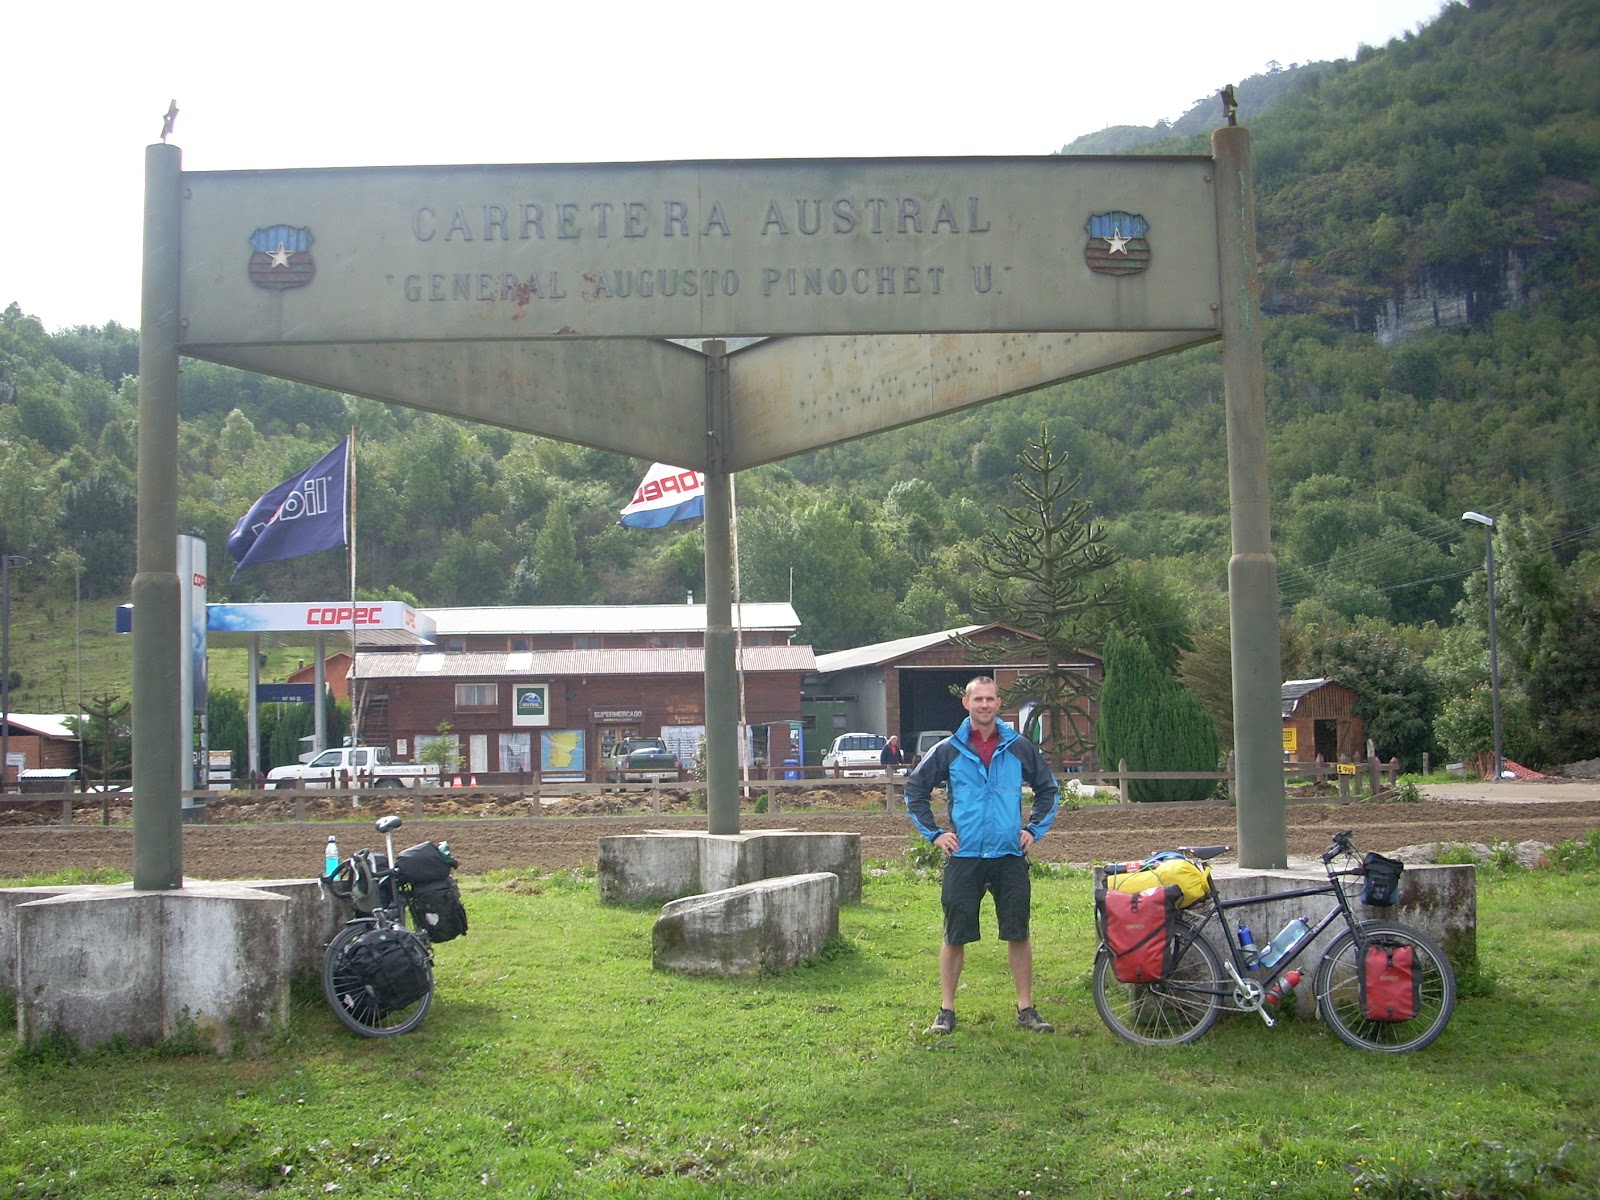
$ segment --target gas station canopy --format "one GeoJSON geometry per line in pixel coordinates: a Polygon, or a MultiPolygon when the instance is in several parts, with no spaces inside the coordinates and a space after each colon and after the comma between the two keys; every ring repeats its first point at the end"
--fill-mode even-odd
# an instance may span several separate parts
{"type": "MultiPolygon", "coordinates": [[[[352,603],[343,601],[237,604],[217,603],[207,604],[207,643],[212,646],[248,648],[252,644],[282,646],[311,644],[318,635],[354,635],[358,649],[433,646],[437,632],[433,618],[399,601],[352,603]]],[[[116,632],[127,633],[132,631],[133,605],[122,605],[117,609],[116,632]]]]}

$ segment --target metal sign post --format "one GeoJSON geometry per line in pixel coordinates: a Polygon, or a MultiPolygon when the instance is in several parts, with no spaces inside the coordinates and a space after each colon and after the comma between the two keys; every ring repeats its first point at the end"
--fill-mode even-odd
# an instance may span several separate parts
{"type": "MultiPolygon", "coordinates": [[[[1233,538],[1230,580],[1241,862],[1277,866],[1284,846],[1275,573],[1267,520],[1266,438],[1248,134],[1234,127],[1217,133],[1211,156],[859,159],[180,173],[174,147],[151,147],[141,388],[140,602],[163,603],[176,463],[176,353],[684,467],[706,464],[706,700],[711,832],[737,832],[736,668],[731,619],[730,491],[734,471],[1205,342],[1223,340],[1233,538]]],[[[136,722],[159,721],[170,687],[152,641],[135,660],[136,722]]]]}

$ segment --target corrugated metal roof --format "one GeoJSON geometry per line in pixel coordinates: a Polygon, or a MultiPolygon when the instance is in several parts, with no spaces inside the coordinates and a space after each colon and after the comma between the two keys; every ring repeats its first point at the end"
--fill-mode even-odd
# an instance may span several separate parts
{"type": "MultiPolygon", "coordinates": [[[[603,675],[704,674],[703,648],[678,648],[591,649],[523,652],[405,653],[359,654],[354,673],[360,679],[439,677],[458,678],[590,676],[603,675]]],[[[818,662],[810,646],[745,646],[742,665],[747,672],[813,672],[818,662]]]]}
{"type": "Polygon", "coordinates": [[[934,633],[903,638],[817,656],[816,662],[818,674],[828,674],[859,667],[880,664],[947,642],[955,635],[967,635],[986,627],[981,625],[966,625],[934,633]]]}
{"type": "Polygon", "coordinates": [[[1322,678],[1285,681],[1282,686],[1281,698],[1282,716],[1287,717],[1293,715],[1299,701],[1310,693],[1333,681],[1327,677],[1322,678]]]}
{"type": "Polygon", "coordinates": [[[13,728],[20,727],[31,733],[43,736],[68,739],[76,739],[78,735],[65,724],[72,714],[31,714],[11,712],[6,716],[13,728]]]}
{"type": "MultiPolygon", "coordinates": [[[[674,605],[603,605],[430,608],[422,610],[434,620],[438,637],[485,634],[699,632],[706,630],[706,606],[702,604],[674,605]]],[[[802,624],[789,602],[763,602],[734,605],[734,626],[749,630],[794,632],[802,624]]]]}

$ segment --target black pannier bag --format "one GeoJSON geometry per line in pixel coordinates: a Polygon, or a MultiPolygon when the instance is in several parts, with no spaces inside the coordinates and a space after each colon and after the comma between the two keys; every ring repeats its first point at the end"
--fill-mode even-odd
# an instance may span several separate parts
{"type": "Polygon", "coordinates": [[[430,986],[431,966],[424,943],[411,936],[379,929],[369,931],[353,941],[344,951],[345,966],[362,982],[362,993],[350,992],[344,1002],[353,1006],[366,1002],[372,1007],[370,1012],[352,1014],[363,1020],[376,1020],[410,1005],[425,995],[430,986]]]}
{"type": "Polygon", "coordinates": [[[1365,877],[1361,895],[1361,903],[1375,907],[1388,907],[1394,905],[1398,898],[1400,881],[1404,866],[1402,861],[1389,858],[1375,852],[1370,852],[1362,859],[1365,877]]]}
{"type": "Polygon", "coordinates": [[[396,869],[400,883],[406,887],[446,879],[456,864],[453,858],[449,857],[431,840],[407,848],[396,856],[396,869]]]}
{"type": "Polygon", "coordinates": [[[468,933],[468,918],[460,897],[458,885],[454,879],[446,877],[435,881],[412,885],[410,892],[410,908],[414,927],[427,935],[430,941],[436,943],[450,940],[468,933]]]}

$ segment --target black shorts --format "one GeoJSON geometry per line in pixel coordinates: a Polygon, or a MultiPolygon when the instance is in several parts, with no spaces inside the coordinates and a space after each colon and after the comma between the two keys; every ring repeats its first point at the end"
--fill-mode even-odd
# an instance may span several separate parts
{"type": "Polygon", "coordinates": [[[950,857],[944,865],[942,896],[944,916],[944,942],[958,946],[980,940],[979,918],[980,904],[986,891],[993,895],[1001,940],[1024,941],[1029,939],[1029,921],[1031,902],[1031,880],[1026,856],[1007,855],[993,858],[950,857]]]}

